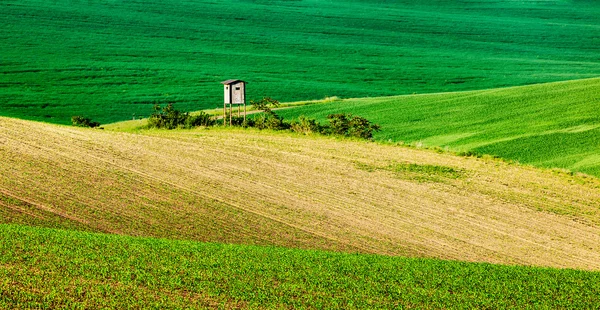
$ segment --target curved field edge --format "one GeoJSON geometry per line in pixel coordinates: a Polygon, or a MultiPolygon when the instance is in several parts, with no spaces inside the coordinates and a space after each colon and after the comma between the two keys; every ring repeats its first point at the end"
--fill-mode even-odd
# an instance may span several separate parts
{"type": "Polygon", "coordinates": [[[11,225],[0,225],[0,305],[4,308],[70,308],[74,307],[95,308],[109,307],[124,308],[153,306],[182,308],[376,308],[387,307],[446,308],[589,308],[595,306],[600,292],[600,273],[563,269],[551,269],[436,260],[350,254],[280,248],[193,242],[108,235],[11,225]]]}
{"type": "Polygon", "coordinates": [[[540,170],[491,160],[459,157],[427,151],[365,142],[249,130],[209,129],[164,131],[151,130],[133,134],[59,126],[0,117],[0,209],[2,222],[88,230],[121,234],[207,241],[281,246],[302,248],[487,262],[589,269],[600,270],[600,181],[594,178],[540,170]]]}
{"type": "Polygon", "coordinates": [[[295,118],[303,114],[324,121],[327,114],[347,112],[362,116],[382,126],[383,130],[375,135],[375,139],[383,141],[405,143],[418,146],[437,147],[458,152],[493,155],[521,163],[550,168],[559,168],[600,176],[600,88],[600,78],[560,82],[526,86],[466,92],[374,98],[347,99],[325,104],[300,107],[279,111],[286,118],[295,118]]]}

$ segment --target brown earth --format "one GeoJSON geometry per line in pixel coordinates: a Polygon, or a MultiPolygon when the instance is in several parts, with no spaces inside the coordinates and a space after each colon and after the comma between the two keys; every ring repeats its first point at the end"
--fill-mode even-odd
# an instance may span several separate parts
{"type": "Polygon", "coordinates": [[[233,129],[209,129],[162,131],[142,131],[136,134],[58,126],[0,117],[0,223],[15,223],[133,235],[220,242],[254,244],[457,260],[600,270],[600,179],[510,164],[491,159],[464,158],[432,151],[360,141],[233,129]]]}

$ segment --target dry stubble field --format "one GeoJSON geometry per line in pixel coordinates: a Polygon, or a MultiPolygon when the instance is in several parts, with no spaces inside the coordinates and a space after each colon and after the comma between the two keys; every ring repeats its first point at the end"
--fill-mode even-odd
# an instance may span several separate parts
{"type": "Polygon", "coordinates": [[[600,181],[595,178],[509,164],[491,159],[466,158],[424,150],[365,142],[245,130],[202,129],[187,131],[142,131],[136,134],[74,128],[4,118],[0,118],[0,216],[3,222],[78,229],[122,234],[220,242],[270,245],[457,260],[600,270],[600,181]]]}

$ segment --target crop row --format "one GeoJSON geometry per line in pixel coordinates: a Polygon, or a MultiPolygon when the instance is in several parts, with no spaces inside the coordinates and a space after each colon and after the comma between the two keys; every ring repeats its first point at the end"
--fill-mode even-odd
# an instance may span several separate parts
{"type": "Polygon", "coordinates": [[[324,308],[375,308],[406,307],[429,308],[572,308],[596,308],[600,287],[600,272],[519,267],[434,260],[296,250],[283,248],[217,244],[126,237],[6,225],[0,226],[0,307],[42,307],[63,308],[137,307],[160,306],[181,307],[324,308]]]}
{"type": "Polygon", "coordinates": [[[550,168],[564,168],[600,177],[600,161],[597,155],[600,151],[600,78],[575,81],[553,83],[511,88],[457,93],[358,99],[350,99],[324,104],[305,106],[279,111],[284,118],[293,118],[304,115],[322,120],[330,113],[351,113],[359,115],[381,125],[382,130],[376,134],[374,139],[418,146],[433,147],[471,154],[496,156],[521,163],[550,168]]]}

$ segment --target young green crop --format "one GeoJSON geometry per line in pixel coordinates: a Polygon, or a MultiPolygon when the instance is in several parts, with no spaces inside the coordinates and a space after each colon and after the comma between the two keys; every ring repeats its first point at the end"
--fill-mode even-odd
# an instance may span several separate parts
{"type": "Polygon", "coordinates": [[[67,124],[73,115],[83,115],[103,124],[148,116],[154,103],[174,103],[176,108],[185,111],[219,107],[223,102],[221,81],[232,78],[248,80],[248,99],[270,96],[281,101],[316,99],[337,95],[345,98],[480,89],[600,76],[598,33],[600,5],[597,1],[468,1],[442,0],[435,1],[315,0],[293,1],[244,1],[236,2],[196,0],[128,1],[7,0],[0,3],[0,41],[2,48],[0,59],[0,115],[67,124]]]}
{"type": "Polygon", "coordinates": [[[600,272],[495,265],[436,260],[298,250],[284,248],[218,244],[129,237],[37,228],[0,224],[0,308],[128,308],[149,307],[194,308],[344,308],[478,308],[555,308],[588,309],[597,305],[597,298],[600,293],[600,272]]]}
{"type": "Polygon", "coordinates": [[[382,130],[374,135],[376,140],[408,143],[416,146],[437,147],[470,154],[488,154],[523,163],[550,168],[564,168],[593,175],[600,176],[600,90],[600,79],[588,79],[579,81],[561,82],[511,88],[466,92],[344,100],[331,103],[300,107],[278,111],[284,118],[289,119],[304,115],[323,121],[328,114],[344,112],[360,115],[381,125],[382,130]]]}

